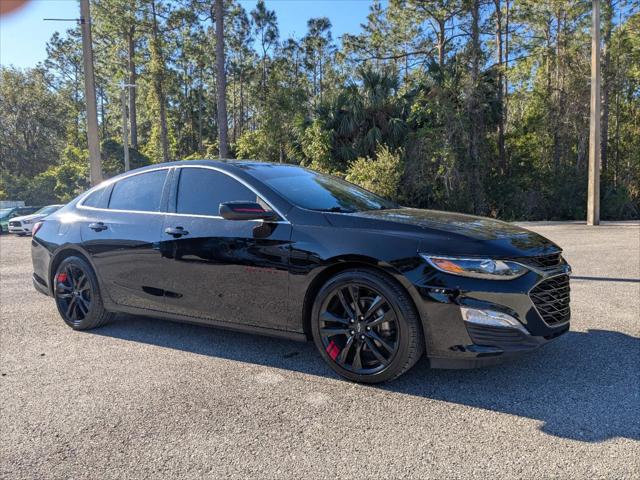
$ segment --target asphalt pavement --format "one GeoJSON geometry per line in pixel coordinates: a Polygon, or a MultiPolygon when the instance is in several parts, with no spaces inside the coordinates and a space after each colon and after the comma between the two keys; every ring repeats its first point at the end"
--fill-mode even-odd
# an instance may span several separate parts
{"type": "Polygon", "coordinates": [[[525,224],[560,244],[573,267],[572,292],[573,319],[570,332],[527,357],[486,369],[455,371],[430,370],[424,360],[397,381],[381,386],[366,386],[342,381],[324,365],[311,343],[300,343],[140,317],[120,316],[108,326],[89,332],[74,332],[60,320],[52,300],[31,287],[30,238],[0,236],[0,477],[9,479],[58,478],[361,478],[640,478],[640,226],[636,223],[615,223],[592,228],[576,223],[525,224]]]}

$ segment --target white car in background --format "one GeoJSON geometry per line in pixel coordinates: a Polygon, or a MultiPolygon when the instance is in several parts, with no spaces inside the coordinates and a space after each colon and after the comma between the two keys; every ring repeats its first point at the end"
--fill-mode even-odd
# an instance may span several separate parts
{"type": "Polygon", "coordinates": [[[32,214],[13,218],[9,222],[8,229],[10,233],[18,234],[19,236],[30,235],[35,224],[64,206],[65,205],[60,204],[56,205],[49,205],[44,207],[32,214]]]}

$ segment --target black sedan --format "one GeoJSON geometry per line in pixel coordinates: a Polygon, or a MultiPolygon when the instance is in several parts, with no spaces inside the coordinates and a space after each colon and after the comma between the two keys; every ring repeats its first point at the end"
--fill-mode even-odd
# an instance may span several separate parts
{"type": "Polygon", "coordinates": [[[154,165],[115,177],[86,192],[33,228],[32,253],[35,289],[53,297],[62,318],[72,328],[81,330],[99,327],[119,311],[316,342],[320,355],[334,371],[351,380],[374,383],[390,380],[409,370],[425,353],[433,368],[466,368],[496,363],[505,358],[531,351],[569,330],[569,268],[557,245],[533,232],[496,220],[453,213],[405,208],[342,180],[296,166],[255,162],[190,161],[154,165]]]}

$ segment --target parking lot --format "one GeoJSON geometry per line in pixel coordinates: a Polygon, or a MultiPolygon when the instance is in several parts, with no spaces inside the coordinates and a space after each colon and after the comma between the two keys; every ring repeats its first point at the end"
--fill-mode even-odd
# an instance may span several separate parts
{"type": "Polygon", "coordinates": [[[640,228],[637,223],[614,223],[594,228],[568,223],[526,225],[559,243],[573,267],[572,292],[573,317],[571,331],[530,356],[492,368],[461,371],[430,370],[425,360],[396,382],[380,386],[364,386],[340,380],[323,363],[312,345],[124,315],[102,329],[75,333],[60,320],[52,300],[31,288],[30,238],[0,236],[0,478],[116,478],[199,477],[420,478],[518,477],[523,478],[640,478],[640,228]]]}

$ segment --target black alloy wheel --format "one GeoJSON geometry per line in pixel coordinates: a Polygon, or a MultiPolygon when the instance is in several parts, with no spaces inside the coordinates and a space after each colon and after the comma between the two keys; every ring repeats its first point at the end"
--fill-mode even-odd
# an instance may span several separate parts
{"type": "Polygon", "coordinates": [[[98,283],[95,275],[89,264],[83,259],[79,257],[68,257],[61,262],[54,276],[54,295],[59,312],[65,322],[74,329],[81,330],[94,328],[103,324],[111,318],[111,314],[104,309],[101,297],[98,288],[98,283]]]}
{"type": "Polygon", "coordinates": [[[398,349],[398,330],[396,316],[386,298],[380,293],[363,284],[355,283],[338,287],[324,300],[320,315],[320,332],[324,349],[334,361],[343,368],[359,375],[375,373],[385,368],[392,360],[398,349]]]}
{"type": "Polygon", "coordinates": [[[402,287],[376,271],[347,271],[335,277],[319,292],[314,309],[314,340],[324,359],[339,374],[351,380],[374,383],[390,380],[402,374],[414,364],[423,352],[423,340],[419,322],[411,301],[402,287]]]}
{"type": "Polygon", "coordinates": [[[79,267],[72,263],[67,263],[63,271],[58,272],[56,276],[56,297],[64,313],[67,320],[73,322],[80,322],[85,319],[91,308],[91,290],[89,280],[87,274],[79,267]]]}

